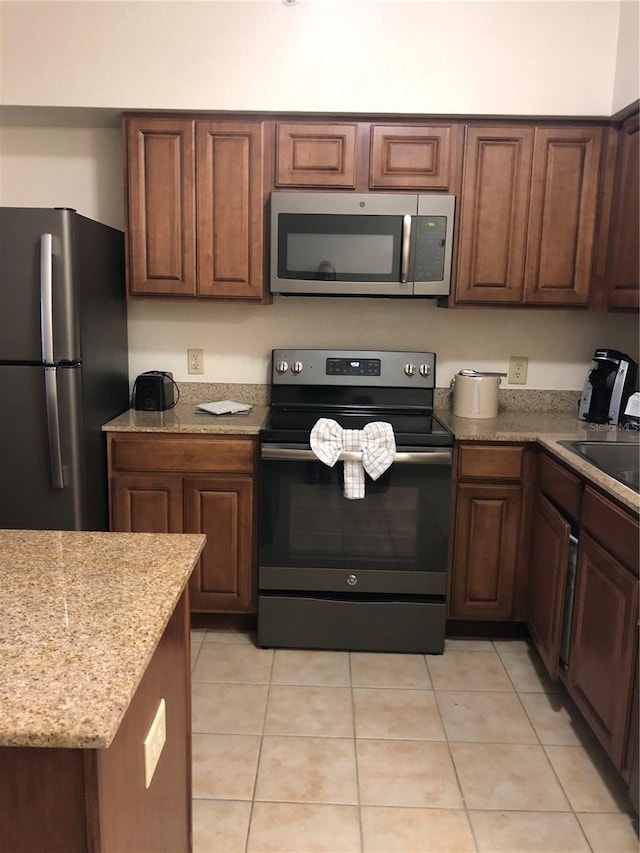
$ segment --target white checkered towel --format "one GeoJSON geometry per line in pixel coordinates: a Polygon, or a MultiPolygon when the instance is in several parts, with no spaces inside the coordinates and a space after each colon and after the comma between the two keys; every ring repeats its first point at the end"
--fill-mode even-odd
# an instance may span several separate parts
{"type": "Polygon", "coordinates": [[[330,467],[335,465],[342,453],[361,454],[361,457],[344,459],[344,497],[350,499],[360,499],[365,497],[365,484],[364,471],[374,480],[378,479],[390,466],[394,460],[396,449],[395,439],[392,426],[385,422],[371,422],[361,430],[343,429],[334,419],[320,418],[313,427],[310,436],[311,448],[318,459],[330,467]]]}

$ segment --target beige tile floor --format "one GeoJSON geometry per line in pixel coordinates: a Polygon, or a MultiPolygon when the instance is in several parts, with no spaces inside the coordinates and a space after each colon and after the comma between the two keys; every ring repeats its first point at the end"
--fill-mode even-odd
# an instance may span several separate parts
{"type": "Polygon", "coordinates": [[[534,650],[526,641],[450,640],[441,656],[256,649],[250,635],[206,631],[192,631],[194,853],[357,853],[467,853],[591,851],[598,853],[638,853],[639,846],[624,788],[561,686],[549,681],[534,650]]]}

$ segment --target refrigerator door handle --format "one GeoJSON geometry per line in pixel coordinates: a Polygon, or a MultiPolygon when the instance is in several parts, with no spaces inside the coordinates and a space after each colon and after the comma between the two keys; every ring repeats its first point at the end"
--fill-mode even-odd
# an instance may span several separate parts
{"type": "Polygon", "coordinates": [[[64,489],[64,482],[60,433],[59,410],[57,386],[57,367],[44,367],[45,383],[46,411],[47,416],[52,484],[53,488],[64,489]]]}
{"type": "Polygon", "coordinates": [[[40,250],[41,334],[42,358],[44,362],[49,364],[54,361],[53,332],[53,239],[52,234],[46,233],[41,235],[40,250]]]}

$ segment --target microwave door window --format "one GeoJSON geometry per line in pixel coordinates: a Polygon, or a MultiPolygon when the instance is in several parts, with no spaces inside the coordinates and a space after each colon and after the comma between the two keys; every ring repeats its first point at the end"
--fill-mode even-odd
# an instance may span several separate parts
{"type": "Polygon", "coordinates": [[[358,282],[397,282],[400,278],[400,269],[402,226],[402,216],[377,216],[281,214],[279,218],[279,278],[304,280],[358,282]]]}

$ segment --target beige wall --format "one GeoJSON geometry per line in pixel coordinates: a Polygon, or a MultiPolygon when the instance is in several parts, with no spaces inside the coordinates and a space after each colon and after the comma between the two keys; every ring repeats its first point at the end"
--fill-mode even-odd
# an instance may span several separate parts
{"type": "MultiPolygon", "coordinates": [[[[54,107],[146,107],[448,112],[610,114],[614,87],[619,100],[632,91],[633,39],[618,30],[618,4],[609,2],[463,3],[335,3],[330,0],[302,0],[292,9],[275,0],[249,4],[236,0],[225,3],[2,3],[2,103],[54,107]],[[317,86],[307,84],[313,68],[323,72],[317,86]],[[44,57],[42,67],[32,61],[34,42],[44,57]],[[244,26],[240,52],[234,26],[244,26]],[[321,43],[320,54],[308,47],[321,43]]],[[[462,366],[505,371],[509,355],[529,356],[529,388],[581,388],[591,353],[598,346],[614,346],[638,356],[637,319],[575,311],[470,310],[448,311],[425,301],[279,298],[270,306],[141,302],[130,305],[130,377],[151,368],[172,370],[178,380],[186,380],[186,347],[205,349],[205,381],[265,382],[271,347],[306,346],[434,349],[438,355],[438,385],[443,386],[462,366]]],[[[122,153],[119,130],[101,127],[5,126],[0,132],[0,205],[66,206],[117,227],[123,227],[122,153]]],[[[94,114],[53,109],[38,111],[39,123],[93,123],[94,114]]],[[[629,9],[621,17],[629,24],[629,9]]]]}
{"type": "Polygon", "coordinates": [[[408,0],[301,0],[290,8],[278,0],[210,2],[58,2],[2,2],[1,99],[4,104],[132,108],[394,112],[484,114],[610,115],[611,111],[618,37],[619,3],[611,0],[408,0]]]}
{"type": "Polygon", "coordinates": [[[612,108],[611,113],[614,114],[637,99],[640,93],[640,3],[636,0],[623,0],[620,5],[620,20],[618,40],[616,55],[616,68],[612,108]]]}

